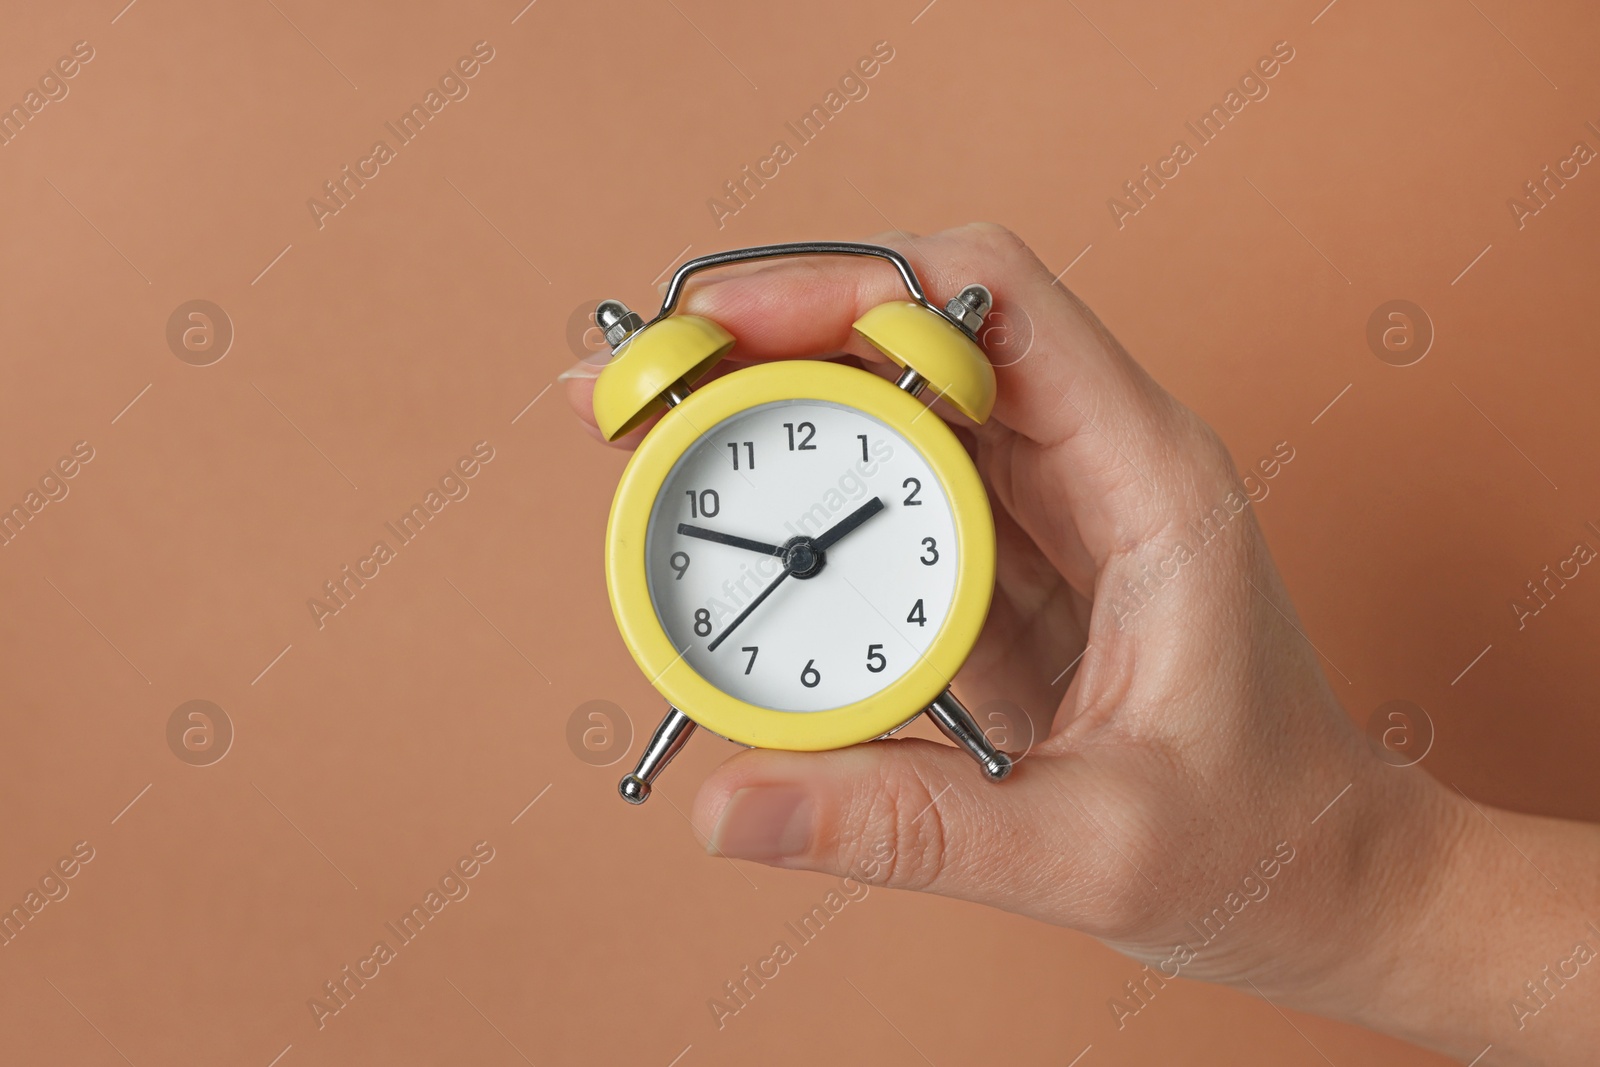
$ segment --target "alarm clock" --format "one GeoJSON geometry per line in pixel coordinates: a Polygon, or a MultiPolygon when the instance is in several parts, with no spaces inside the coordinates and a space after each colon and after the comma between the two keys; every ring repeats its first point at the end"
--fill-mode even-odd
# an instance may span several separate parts
{"type": "Polygon", "coordinates": [[[614,441],[664,411],[637,447],[617,486],[606,533],[605,570],[610,601],[622,638],[640,669],[670,707],[618,791],[630,804],[645,802],[657,777],[699,726],[748,747],[811,751],[841,748],[889,735],[924,712],[996,782],[1008,776],[1013,761],[992,745],[949,688],[985,623],[995,581],[995,533],[986,493],[972,461],[952,430],[918,398],[928,391],[979,424],[990,417],[996,377],[975,337],[994,301],[985,286],[968,285],[942,309],[931,304],[908,260],[892,249],[865,243],[805,242],[739,249],[693,258],[675,271],[658,314],[648,323],[617,300],[601,301],[594,316],[613,354],[594,385],[594,413],[604,438],[614,441]],[[703,316],[675,313],[687,279],[700,271],[736,262],[803,255],[876,256],[896,268],[911,299],[874,306],[853,329],[903,369],[896,382],[840,363],[804,359],[753,364],[694,387],[736,344],[730,332],[703,316]]]}

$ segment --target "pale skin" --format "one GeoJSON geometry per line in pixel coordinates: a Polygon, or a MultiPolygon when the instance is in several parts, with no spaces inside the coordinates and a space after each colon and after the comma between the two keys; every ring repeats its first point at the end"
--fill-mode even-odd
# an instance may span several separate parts
{"type": "MultiPolygon", "coordinates": [[[[967,432],[992,500],[999,543],[998,581],[986,630],[955,684],[969,708],[1002,698],[1028,711],[1039,739],[1004,784],[986,784],[966,754],[920,738],[882,741],[824,754],[747,750],[728,759],[699,789],[693,820],[715,852],[772,865],[845,875],[875,868],[873,883],[958,897],[1086,932],[1165,975],[1216,982],[1288,1006],[1397,1036],[1469,1062],[1493,1045],[1481,1064],[1591,1064],[1600,1034],[1600,860],[1600,826],[1491,809],[1426,775],[1381,760],[1341,706],[1284,588],[1251,508],[1242,506],[1218,537],[1201,545],[1185,528],[1245,489],[1218,435],[1155,382],[1017,237],[998,226],[976,224],[925,237],[877,236],[910,258],[936,304],[975,280],[994,290],[998,311],[1031,320],[1034,340],[1025,357],[1000,367],[994,418],[967,432]],[[1192,926],[1223,908],[1216,930],[1192,926]],[[1175,564],[1180,541],[1196,550],[1175,564]]],[[[797,260],[723,272],[691,290],[683,310],[712,318],[735,334],[740,361],[846,353],[887,376],[893,369],[850,328],[874,304],[906,298],[896,274],[879,261],[797,260]]],[[[572,407],[591,427],[594,366],[578,365],[565,382],[572,407]]]]}

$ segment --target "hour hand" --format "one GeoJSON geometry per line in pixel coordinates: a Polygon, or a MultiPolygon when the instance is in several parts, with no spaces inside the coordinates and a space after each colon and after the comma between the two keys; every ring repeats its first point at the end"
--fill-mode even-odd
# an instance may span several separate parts
{"type": "Polygon", "coordinates": [[[780,556],[784,555],[784,549],[779,546],[685,523],[679,523],[676,531],[680,534],[768,555],[780,556]]]}

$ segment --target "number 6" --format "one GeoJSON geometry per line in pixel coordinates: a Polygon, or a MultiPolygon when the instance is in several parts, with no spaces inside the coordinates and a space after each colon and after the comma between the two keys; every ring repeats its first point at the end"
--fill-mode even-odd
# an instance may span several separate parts
{"type": "Polygon", "coordinates": [[[814,659],[808,660],[800,675],[801,684],[808,688],[814,688],[820,684],[821,678],[820,673],[814,667],[814,659]]]}

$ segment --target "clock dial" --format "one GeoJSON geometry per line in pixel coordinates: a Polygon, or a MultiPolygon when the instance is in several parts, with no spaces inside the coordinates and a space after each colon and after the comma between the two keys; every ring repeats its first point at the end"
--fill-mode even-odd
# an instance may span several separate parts
{"type": "Polygon", "coordinates": [[[853,407],[825,401],[795,400],[756,405],[706,429],[674,466],[654,503],[645,544],[651,601],[669,638],[694,670],[721,691],[750,704],[786,712],[820,712],[866,699],[901,677],[932,644],[950,610],[959,562],[954,518],[946,492],[921,453],[891,426],[853,407]]]}

